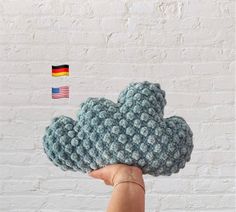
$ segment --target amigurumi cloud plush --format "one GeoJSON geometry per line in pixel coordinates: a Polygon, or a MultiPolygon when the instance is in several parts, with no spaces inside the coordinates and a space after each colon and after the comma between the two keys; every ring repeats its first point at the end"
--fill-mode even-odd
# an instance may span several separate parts
{"type": "Polygon", "coordinates": [[[179,169],[184,168],[185,163],[189,161],[193,147],[192,139],[193,135],[191,129],[183,118],[177,116],[173,116],[168,118],[163,118],[164,112],[164,106],[166,105],[165,92],[161,89],[159,84],[145,81],[140,83],[132,83],[120,93],[117,104],[104,98],[89,98],[81,105],[77,115],[78,122],[69,117],[63,116],[57,117],[53,119],[51,124],[46,128],[46,132],[43,138],[44,151],[52,162],[64,170],[70,170],[88,172],[101,168],[107,165],[121,163],[136,166],[142,169],[143,174],[149,174],[154,176],[163,175],[170,175],[179,171],[179,169]]]}

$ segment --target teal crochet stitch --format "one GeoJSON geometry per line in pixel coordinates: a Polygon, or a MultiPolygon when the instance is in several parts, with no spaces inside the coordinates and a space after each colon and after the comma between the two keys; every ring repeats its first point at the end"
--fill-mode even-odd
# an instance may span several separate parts
{"type": "Polygon", "coordinates": [[[158,83],[145,82],[132,83],[120,93],[117,104],[104,98],[89,98],[81,105],[77,115],[78,121],[73,120],[69,117],[63,116],[57,117],[53,119],[51,124],[46,128],[46,132],[43,138],[43,142],[44,150],[50,160],[57,166],[64,170],[81,171],[85,173],[98,169],[107,165],[121,163],[136,166],[142,169],[143,174],[149,174],[154,176],[165,175],[170,175],[179,171],[189,161],[193,147],[192,138],[193,134],[190,128],[184,119],[177,116],[173,116],[169,118],[163,118],[164,112],[164,106],[166,105],[165,94],[158,83]]]}

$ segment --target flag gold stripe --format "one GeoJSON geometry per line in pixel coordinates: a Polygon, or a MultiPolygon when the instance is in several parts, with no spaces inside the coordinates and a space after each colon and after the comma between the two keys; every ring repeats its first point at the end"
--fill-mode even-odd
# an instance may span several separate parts
{"type": "Polygon", "coordinates": [[[69,73],[67,72],[62,72],[58,73],[52,73],[52,76],[69,76],[69,73]]]}

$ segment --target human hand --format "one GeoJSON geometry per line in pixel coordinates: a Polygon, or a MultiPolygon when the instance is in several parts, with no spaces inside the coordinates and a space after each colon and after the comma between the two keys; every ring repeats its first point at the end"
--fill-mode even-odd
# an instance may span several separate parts
{"type": "Polygon", "coordinates": [[[113,185],[117,182],[121,181],[122,180],[131,180],[136,181],[144,185],[144,183],[142,175],[142,170],[139,168],[135,166],[130,166],[123,164],[111,164],[113,165],[108,165],[100,169],[93,171],[89,173],[89,176],[99,179],[103,180],[106,185],[113,185]]]}

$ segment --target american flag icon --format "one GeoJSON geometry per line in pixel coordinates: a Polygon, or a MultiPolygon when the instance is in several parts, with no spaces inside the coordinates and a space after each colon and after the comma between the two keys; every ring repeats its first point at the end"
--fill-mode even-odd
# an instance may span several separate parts
{"type": "Polygon", "coordinates": [[[60,86],[62,87],[58,87],[52,88],[52,99],[67,98],[69,98],[69,86],[60,86]]]}

